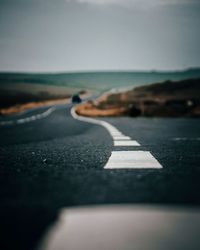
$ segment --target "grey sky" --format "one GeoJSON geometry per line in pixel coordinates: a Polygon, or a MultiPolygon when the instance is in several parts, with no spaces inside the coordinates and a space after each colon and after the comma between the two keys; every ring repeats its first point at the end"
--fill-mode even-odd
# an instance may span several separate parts
{"type": "Polygon", "coordinates": [[[153,69],[168,70],[178,69],[196,66],[200,66],[200,0],[0,0],[0,71],[62,71],[97,70],[149,70],[153,69]]]}

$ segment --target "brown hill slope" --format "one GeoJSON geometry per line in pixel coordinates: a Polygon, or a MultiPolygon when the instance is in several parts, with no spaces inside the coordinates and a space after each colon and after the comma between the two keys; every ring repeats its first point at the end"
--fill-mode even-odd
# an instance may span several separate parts
{"type": "Polygon", "coordinates": [[[125,115],[134,116],[165,117],[180,117],[184,116],[189,117],[200,117],[200,79],[187,79],[189,80],[177,81],[168,81],[140,87],[135,88],[129,91],[120,93],[104,95],[95,102],[90,101],[90,102],[79,105],[76,110],[78,114],[89,116],[118,116],[125,115]]]}

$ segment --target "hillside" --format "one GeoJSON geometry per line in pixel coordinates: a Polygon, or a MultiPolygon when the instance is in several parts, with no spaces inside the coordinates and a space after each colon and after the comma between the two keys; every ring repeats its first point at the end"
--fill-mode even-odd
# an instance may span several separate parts
{"type": "Polygon", "coordinates": [[[70,88],[75,89],[86,89],[94,92],[105,91],[114,88],[124,88],[134,86],[138,86],[151,83],[159,82],[167,80],[179,80],[196,78],[200,78],[200,68],[194,68],[181,71],[123,71],[91,72],[85,72],[51,73],[4,73],[0,73],[0,88],[2,85],[15,84],[33,84],[57,86],[61,86],[70,88]]]}
{"type": "Polygon", "coordinates": [[[83,91],[66,87],[49,85],[37,84],[13,83],[11,84],[4,84],[0,85],[0,115],[10,115],[30,109],[38,107],[53,105],[58,104],[69,103],[72,95],[78,92],[82,96],[87,96],[91,94],[87,91],[83,91]]]}
{"type": "Polygon", "coordinates": [[[185,116],[190,117],[200,117],[200,79],[187,79],[189,80],[173,81],[167,81],[160,83],[137,87],[129,91],[104,95],[95,102],[90,102],[77,106],[77,113],[82,115],[89,116],[117,116],[126,115],[135,117],[136,116],[163,117],[181,117],[185,116]]]}

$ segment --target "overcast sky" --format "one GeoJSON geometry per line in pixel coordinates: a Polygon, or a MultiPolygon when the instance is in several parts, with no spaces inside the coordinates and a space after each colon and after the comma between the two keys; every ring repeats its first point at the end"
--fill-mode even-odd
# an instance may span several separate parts
{"type": "Polygon", "coordinates": [[[60,71],[109,70],[172,70],[200,66],[200,0],[0,0],[0,71],[33,71],[37,72],[60,71]]]}

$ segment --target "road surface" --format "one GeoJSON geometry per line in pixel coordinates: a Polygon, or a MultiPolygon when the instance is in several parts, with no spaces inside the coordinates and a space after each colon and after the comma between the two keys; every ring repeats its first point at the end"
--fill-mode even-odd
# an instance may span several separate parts
{"type": "MultiPolygon", "coordinates": [[[[33,249],[44,234],[49,225],[56,220],[60,208],[75,206],[109,204],[130,204],[171,205],[188,206],[199,209],[200,201],[199,191],[200,185],[199,179],[200,175],[200,123],[198,119],[172,118],[128,118],[130,117],[100,119],[112,125],[124,136],[129,137],[129,141],[137,142],[138,144],[121,145],[114,146],[113,138],[107,129],[103,126],[74,119],[71,114],[71,105],[61,106],[38,109],[10,118],[0,119],[0,190],[1,200],[0,211],[1,249],[33,249]],[[116,157],[111,163],[111,167],[105,168],[113,152],[118,155],[117,151],[130,152],[137,155],[137,151],[148,152],[161,167],[155,167],[142,168],[142,163],[140,168],[114,168],[115,164],[122,167],[123,163],[118,164],[116,157]]],[[[129,157],[125,154],[122,161],[129,157]]]]}

